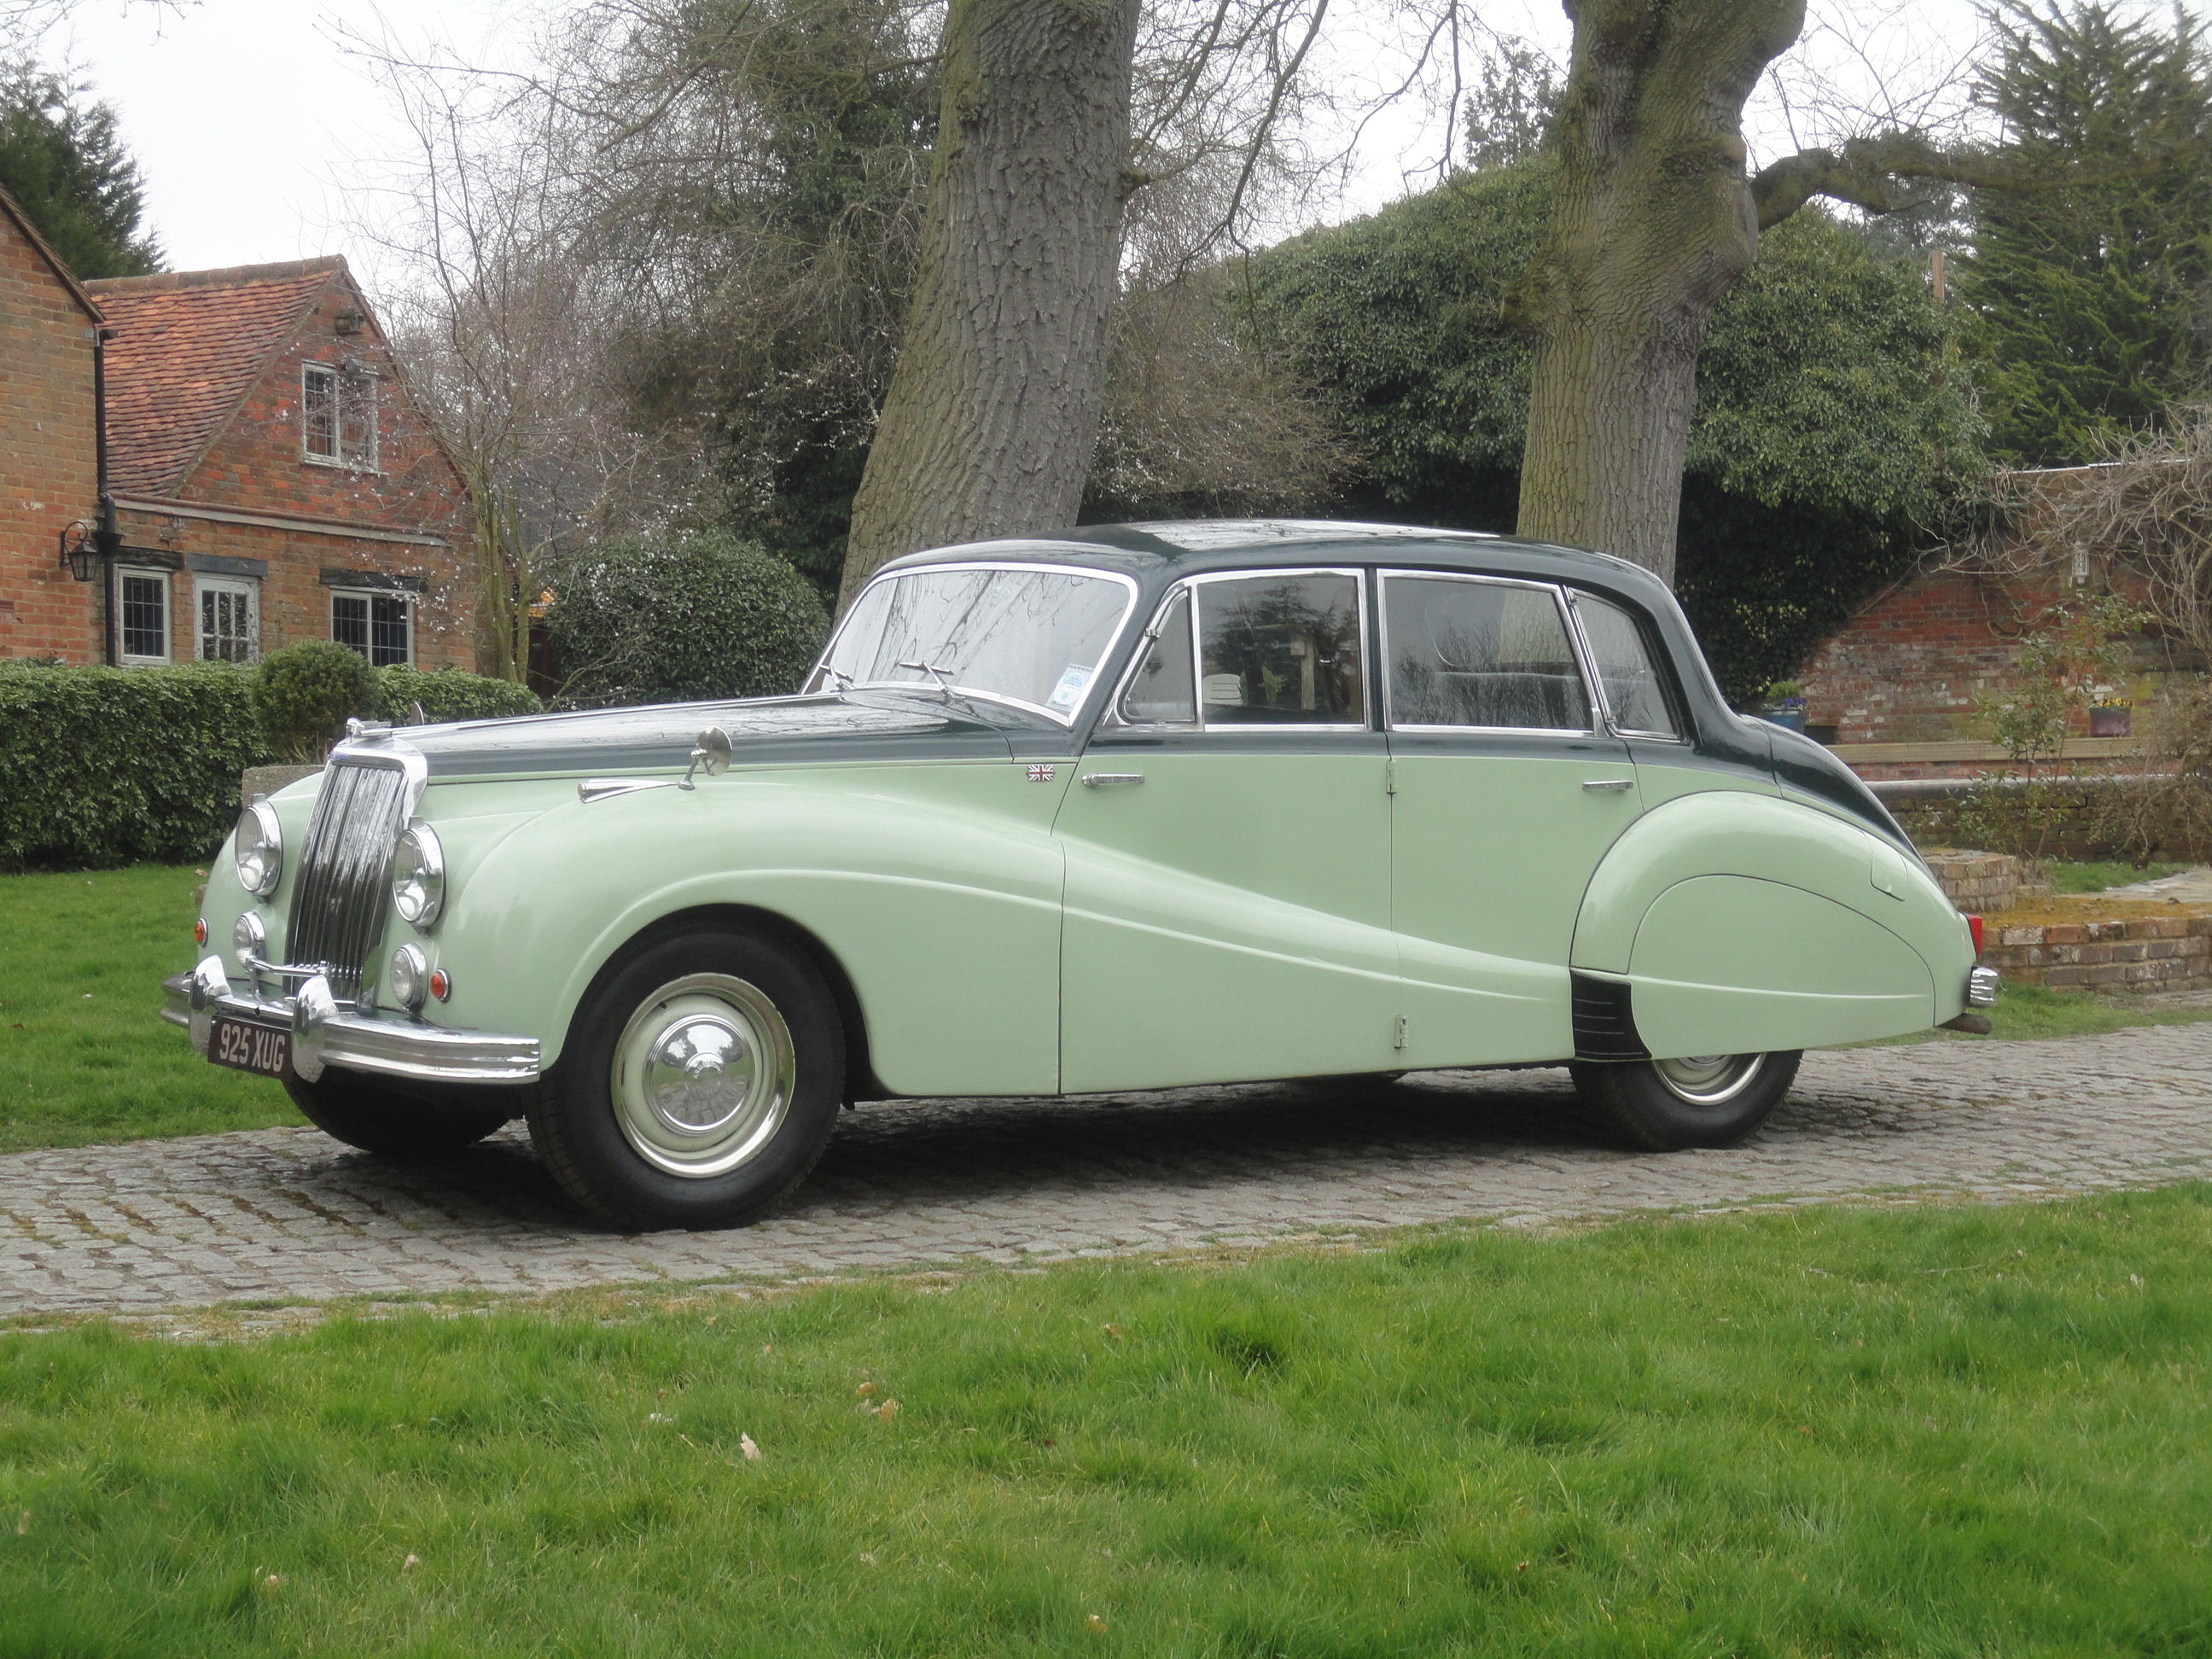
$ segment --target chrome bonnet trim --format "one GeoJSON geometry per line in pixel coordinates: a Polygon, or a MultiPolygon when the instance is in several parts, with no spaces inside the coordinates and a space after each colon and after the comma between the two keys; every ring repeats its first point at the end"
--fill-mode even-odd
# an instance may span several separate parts
{"type": "Polygon", "coordinates": [[[541,1076],[540,1044],[535,1037],[463,1030],[364,1017],[348,1006],[309,999],[242,994],[227,987],[216,992],[205,978],[207,962],[196,970],[164,981],[163,1018],[191,1030],[195,1048],[207,1053],[209,1024],[214,1013],[295,1031],[295,1070],[312,1082],[307,1066],[320,1060],[314,1075],[330,1066],[417,1080],[467,1083],[525,1083],[541,1076]]]}

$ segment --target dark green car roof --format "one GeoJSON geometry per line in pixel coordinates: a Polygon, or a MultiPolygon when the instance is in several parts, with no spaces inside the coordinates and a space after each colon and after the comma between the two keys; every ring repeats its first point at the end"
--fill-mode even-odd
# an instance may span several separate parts
{"type": "Polygon", "coordinates": [[[1172,579],[1196,572],[1279,565],[1284,562],[1404,563],[1576,582],[1632,595],[1646,605],[1668,591],[1650,573],[1626,561],[1597,552],[1477,532],[1328,520],[1243,520],[1169,521],[1091,526],[1048,535],[964,544],[910,555],[885,565],[890,570],[981,559],[1092,565],[1144,578],[1172,579]]]}

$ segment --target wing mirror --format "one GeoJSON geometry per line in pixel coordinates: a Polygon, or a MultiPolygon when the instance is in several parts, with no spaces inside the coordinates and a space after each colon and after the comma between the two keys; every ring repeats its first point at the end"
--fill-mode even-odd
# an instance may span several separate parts
{"type": "Polygon", "coordinates": [[[678,787],[687,790],[694,789],[693,775],[702,769],[710,776],[719,775],[728,769],[732,757],[732,741],[726,731],[718,726],[708,726],[698,733],[690,756],[690,764],[678,787]]]}

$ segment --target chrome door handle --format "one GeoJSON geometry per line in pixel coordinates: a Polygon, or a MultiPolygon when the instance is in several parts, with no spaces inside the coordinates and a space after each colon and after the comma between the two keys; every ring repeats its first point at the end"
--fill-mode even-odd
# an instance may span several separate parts
{"type": "Polygon", "coordinates": [[[1109,786],[1141,784],[1145,780],[1145,775],[1139,773],[1088,773],[1080,775],[1080,781],[1085,787],[1094,788],[1109,786]]]}
{"type": "Polygon", "coordinates": [[[1581,787],[1586,791],[1599,792],[1609,792],[1626,790],[1634,787],[1634,781],[1631,779],[1604,779],[1583,781],[1581,787]]]}

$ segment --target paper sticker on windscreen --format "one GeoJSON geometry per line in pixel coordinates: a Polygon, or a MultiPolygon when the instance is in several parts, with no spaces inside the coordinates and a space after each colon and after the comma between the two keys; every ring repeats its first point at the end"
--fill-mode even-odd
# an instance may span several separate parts
{"type": "Polygon", "coordinates": [[[1056,709],[1073,709],[1080,700],[1093,671],[1091,665],[1069,665],[1065,669],[1048,701],[1048,705],[1056,709]]]}

